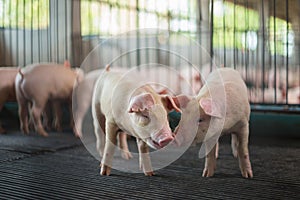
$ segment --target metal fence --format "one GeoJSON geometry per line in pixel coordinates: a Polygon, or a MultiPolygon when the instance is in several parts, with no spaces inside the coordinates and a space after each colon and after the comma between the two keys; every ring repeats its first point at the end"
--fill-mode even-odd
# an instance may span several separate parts
{"type": "MultiPolygon", "coordinates": [[[[202,71],[212,68],[213,62],[219,67],[232,67],[240,71],[247,84],[249,91],[249,97],[254,109],[266,108],[267,110],[290,111],[299,111],[300,89],[300,0],[287,0],[283,1],[275,0],[208,0],[196,1],[168,0],[164,1],[154,0],[134,0],[126,1],[102,0],[0,0],[0,66],[25,66],[30,63],[41,62],[54,62],[63,63],[65,59],[70,61],[73,66],[80,66],[86,57],[99,43],[112,36],[119,35],[118,39],[106,43],[108,51],[102,52],[97,63],[103,66],[109,62],[106,58],[114,52],[119,53],[128,49],[138,48],[146,44],[154,44],[156,48],[176,49],[202,71]],[[159,31],[153,32],[149,35],[126,33],[137,29],[162,29],[168,32],[162,36],[159,31]],[[208,51],[197,50],[195,42],[208,51]],[[188,39],[182,40],[182,35],[188,39]]],[[[116,64],[134,66],[149,62],[154,62],[177,67],[183,63],[159,50],[145,50],[133,55],[128,54],[116,64]]]]}

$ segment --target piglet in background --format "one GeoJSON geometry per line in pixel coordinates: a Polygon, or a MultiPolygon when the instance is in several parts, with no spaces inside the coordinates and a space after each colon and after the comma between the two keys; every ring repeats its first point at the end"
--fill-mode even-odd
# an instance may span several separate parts
{"type": "Polygon", "coordinates": [[[103,71],[104,70],[100,69],[98,70],[94,70],[87,73],[84,78],[82,82],[81,81],[75,89],[74,88],[73,101],[73,112],[75,124],[74,129],[75,136],[80,137],[82,137],[82,124],[85,116],[87,112],[91,105],[92,98],[94,86],[97,79],[103,71]]]}
{"type": "Polygon", "coordinates": [[[139,85],[139,77],[134,74],[128,74],[113,72],[109,71],[109,66],[107,66],[105,71],[98,79],[95,87],[92,102],[92,110],[96,136],[97,140],[97,148],[102,158],[100,175],[110,175],[113,157],[117,141],[117,133],[121,130],[137,138],[136,139],[139,153],[140,166],[146,176],[153,176],[153,172],[149,154],[149,146],[155,149],[163,148],[167,145],[174,139],[169,124],[167,116],[168,112],[174,109],[178,109],[170,96],[157,94],[151,86],[146,84],[139,85]],[[105,126],[106,135],[104,140],[104,134],[98,131],[99,123],[105,117],[106,121],[105,126]]]}
{"type": "Polygon", "coordinates": [[[204,86],[202,87],[197,96],[191,97],[184,95],[180,95],[175,98],[177,104],[182,111],[181,119],[175,131],[177,144],[181,144],[193,138],[189,137],[189,136],[194,134],[189,133],[191,127],[198,126],[197,134],[195,138],[195,142],[204,142],[206,153],[205,167],[203,171],[203,176],[208,177],[213,176],[216,166],[216,148],[219,136],[225,134],[232,134],[232,149],[234,156],[239,158],[239,164],[242,176],[246,178],[253,177],[248,148],[249,126],[250,107],[248,99],[247,90],[246,86],[239,73],[233,69],[227,68],[221,68],[213,71],[208,77],[204,86]]]}
{"type": "MultiPolygon", "coordinates": [[[[0,113],[4,105],[4,103],[9,101],[16,102],[15,83],[15,78],[18,72],[18,68],[16,67],[1,67],[0,70],[0,113]]],[[[6,131],[2,126],[0,121],[0,134],[5,133],[6,131]]]]}
{"type": "Polygon", "coordinates": [[[72,98],[72,94],[74,85],[78,82],[83,81],[84,73],[79,69],[74,70],[68,67],[61,65],[53,63],[45,63],[43,64],[33,64],[19,70],[15,80],[16,95],[19,107],[20,126],[22,131],[27,134],[29,133],[28,124],[28,117],[29,113],[28,106],[32,102],[32,107],[31,112],[36,130],[40,135],[44,136],[48,136],[47,132],[44,129],[41,122],[41,115],[44,110],[46,103],[50,100],[66,100],[71,102],[72,98]]]}

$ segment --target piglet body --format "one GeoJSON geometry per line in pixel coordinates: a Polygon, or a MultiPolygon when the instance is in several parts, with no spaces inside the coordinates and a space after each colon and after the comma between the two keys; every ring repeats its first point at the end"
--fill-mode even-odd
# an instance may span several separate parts
{"type": "Polygon", "coordinates": [[[32,113],[33,119],[35,126],[36,131],[41,135],[46,136],[48,135],[44,129],[41,123],[41,114],[43,111],[48,100],[66,100],[71,101],[72,97],[73,88],[75,84],[83,79],[83,72],[79,69],[73,70],[68,67],[61,65],[53,63],[44,63],[40,64],[35,64],[27,66],[24,68],[20,69],[19,73],[17,74],[15,82],[16,94],[19,106],[19,111],[21,130],[25,133],[29,133],[28,126],[28,105],[31,101],[32,105],[32,113]]]}
{"type": "Polygon", "coordinates": [[[198,130],[195,138],[195,142],[203,142],[206,146],[206,158],[205,167],[203,171],[203,176],[208,177],[213,176],[216,165],[216,145],[219,136],[225,134],[232,134],[232,144],[233,154],[238,157],[242,176],[247,178],[253,176],[249,156],[248,146],[249,126],[250,107],[248,99],[247,90],[246,86],[239,73],[235,70],[228,68],[222,68],[214,71],[209,75],[204,86],[201,89],[196,97],[190,97],[183,95],[178,96],[177,99],[182,110],[182,116],[178,126],[175,132],[179,136],[175,138],[180,142],[183,142],[189,139],[189,128],[192,126],[198,126],[198,130]],[[211,142],[211,138],[216,138],[212,141],[215,143],[211,142]]]}
{"type": "Polygon", "coordinates": [[[152,176],[153,172],[149,156],[149,146],[155,149],[162,148],[174,139],[170,128],[167,117],[167,112],[177,107],[175,105],[172,98],[166,95],[159,95],[148,85],[139,85],[138,76],[134,74],[123,76],[124,73],[111,72],[107,70],[101,75],[96,84],[92,102],[92,109],[95,129],[96,129],[97,148],[101,156],[103,155],[101,167],[101,175],[109,175],[110,173],[113,155],[116,144],[117,133],[121,130],[135,137],[136,137],[139,153],[140,166],[143,170],[145,175],[152,176]],[[105,145],[103,144],[104,136],[97,128],[101,122],[104,116],[106,118],[105,127],[106,136],[105,145]]]}

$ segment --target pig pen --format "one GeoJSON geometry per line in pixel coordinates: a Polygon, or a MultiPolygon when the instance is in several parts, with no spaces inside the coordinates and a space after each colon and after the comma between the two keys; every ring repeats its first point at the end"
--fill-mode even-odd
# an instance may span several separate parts
{"type": "MultiPolygon", "coordinates": [[[[221,137],[219,157],[214,177],[210,178],[202,178],[204,159],[198,159],[199,145],[190,147],[181,157],[170,165],[156,172],[154,177],[145,177],[143,173],[135,174],[112,170],[112,176],[99,176],[99,162],[86,150],[80,139],[75,138],[71,130],[65,129],[62,133],[50,132],[48,138],[44,138],[32,132],[29,136],[25,136],[17,129],[13,128],[9,130],[9,134],[1,135],[0,146],[0,199],[299,199],[300,179],[299,172],[300,158],[299,160],[300,146],[299,138],[264,135],[251,130],[264,129],[262,124],[253,120],[250,127],[251,131],[249,149],[254,175],[253,179],[246,179],[241,177],[237,159],[233,158],[230,147],[230,137],[226,136],[221,137]]],[[[11,127],[17,127],[18,119],[15,112],[10,109],[5,109],[4,115],[9,117],[3,122],[11,127]]],[[[135,140],[129,139],[129,149],[133,151],[136,147],[135,140]]]]}
{"type": "MultiPolygon", "coordinates": [[[[19,0],[2,0],[0,4],[0,66],[25,66],[29,64],[41,62],[50,62],[63,63],[66,59],[75,67],[81,66],[87,56],[96,46],[112,36],[121,35],[118,39],[104,43],[98,60],[86,64],[95,67],[104,66],[112,61],[111,57],[124,56],[117,60],[114,65],[128,68],[149,63],[156,63],[167,66],[171,66],[178,70],[183,66],[191,66],[162,50],[175,50],[197,66],[203,75],[207,75],[213,66],[235,68],[240,72],[247,83],[251,108],[249,148],[254,177],[250,180],[241,177],[237,159],[233,158],[230,147],[230,136],[223,136],[220,140],[220,152],[214,177],[210,178],[202,178],[204,159],[198,159],[199,145],[190,147],[180,158],[166,167],[155,172],[157,176],[145,177],[143,173],[135,174],[114,170],[111,176],[99,176],[99,162],[86,149],[80,139],[76,139],[70,128],[65,126],[62,133],[50,132],[48,138],[44,138],[32,132],[27,137],[20,132],[16,104],[11,102],[6,103],[0,114],[1,122],[8,134],[0,134],[0,199],[230,199],[300,199],[300,158],[300,114],[300,75],[299,0],[270,1],[256,0],[251,1],[215,0],[187,1],[159,1],[147,2],[142,0],[117,2],[109,0],[105,1],[91,0],[86,1],[62,0],[41,1],[19,0]],[[168,30],[162,34],[158,31],[145,38],[132,34],[122,33],[138,29],[159,28],[168,30]],[[202,46],[205,51],[198,51],[190,40],[182,40],[182,33],[202,46]],[[133,54],[122,54],[130,49],[139,49],[133,54]],[[229,16],[225,15],[221,8],[228,10],[229,16]],[[150,44],[153,48],[141,49],[150,44]],[[123,19],[122,23],[118,23],[117,18],[123,19]],[[33,2],[37,8],[26,10],[33,7],[33,2]],[[161,51],[153,51],[154,47],[161,51]],[[100,22],[96,26],[93,22],[100,22]],[[94,13],[107,13],[98,15],[94,13]]],[[[175,113],[170,114],[170,124],[173,129],[180,117],[175,113]]],[[[134,139],[129,139],[130,150],[136,148],[134,139]]],[[[188,70],[181,75],[193,76],[192,72],[188,70]]],[[[64,121],[70,119],[65,116],[64,121]]]]}

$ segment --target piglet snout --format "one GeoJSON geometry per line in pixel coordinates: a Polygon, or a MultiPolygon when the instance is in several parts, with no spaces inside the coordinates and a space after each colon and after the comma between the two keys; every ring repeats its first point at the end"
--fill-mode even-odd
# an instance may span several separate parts
{"type": "Polygon", "coordinates": [[[174,140],[173,136],[167,133],[164,133],[157,137],[158,144],[161,148],[166,146],[167,145],[172,141],[174,140]]]}

